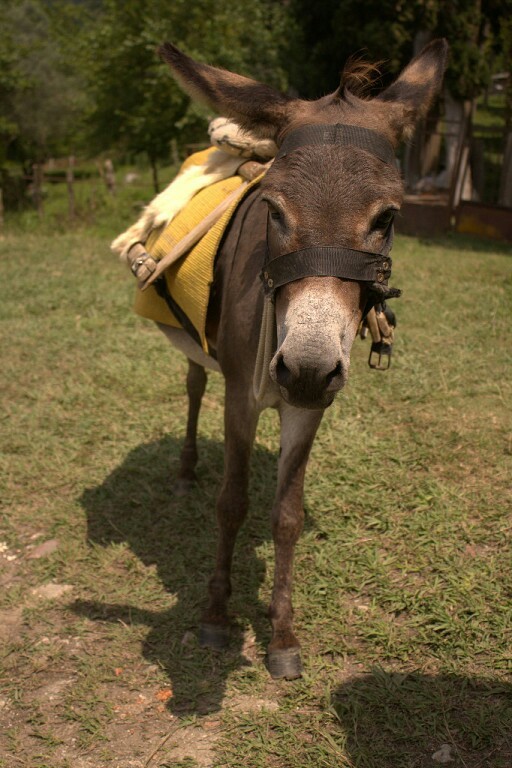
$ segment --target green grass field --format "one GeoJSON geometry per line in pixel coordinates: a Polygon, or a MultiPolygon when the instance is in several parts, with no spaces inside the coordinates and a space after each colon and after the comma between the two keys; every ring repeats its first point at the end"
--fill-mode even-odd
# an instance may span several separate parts
{"type": "Polygon", "coordinates": [[[211,375],[200,421],[199,486],[185,498],[175,498],[170,489],[186,424],[185,361],[154,328],[131,313],[133,281],[108,251],[108,242],[134,211],[120,211],[72,229],[55,219],[40,225],[28,216],[11,219],[0,242],[2,363],[0,578],[0,766],[36,768],[190,768],[201,766],[300,768],[428,768],[445,763],[456,768],[509,768],[512,764],[511,536],[512,530],[512,253],[504,246],[454,237],[432,242],[398,237],[394,250],[394,283],[405,290],[395,307],[399,320],[394,365],[386,375],[367,369],[368,342],[355,342],[350,383],[326,413],[309,464],[306,485],[306,528],[298,546],[295,585],[296,627],[303,646],[305,677],[293,683],[271,681],[263,663],[269,631],[265,613],[271,588],[273,561],[268,518],[276,475],[277,418],[269,411],[261,419],[253,463],[250,517],[238,543],[232,608],[236,621],[231,649],[223,656],[199,649],[195,633],[212,563],[215,533],[214,501],[222,473],[223,385],[219,376],[211,375]],[[37,558],[39,544],[55,540],[54,551],[37,558]]]}

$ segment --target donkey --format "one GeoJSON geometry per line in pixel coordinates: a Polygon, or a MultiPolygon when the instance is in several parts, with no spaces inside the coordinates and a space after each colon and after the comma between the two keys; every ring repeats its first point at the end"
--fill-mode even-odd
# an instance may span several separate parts
{"type": "Polygon", "coordinates": [[[278,409],[281,429],[277,488],[271,514],[275,554],[275,575],[269,614],[273,631],[266,656],[271,677],[292,679],[301,675],[300,647],[292,623],[292,570],[295,545],[303,527],[303,483],[309,453],[324,411],[347,381],[352,344],[365,311],[387,293],[393,218],[402,203],[402,184],[393,153],[399,142],[410,136],[418,119],[426,114],[441,86],[448,48],[445,40],[435,40],[410,62],[394,83],[370,101],[362,99],[341,85],[335,92],[312,102],[288,96],[251,79],[195,61],[167,42],[159,50],[179,84],[189,95],[216,112],[232,118],[257,137],[274,140],[280,151],[261,183],[244,199],[230,224],[217,255],[207,321],[207,336],[212,354],[206,354],[184,330],[160,326],[174,346],[182,350],[189,360],[187,383],[189,405],[186,436],[180,459],[179,481],[182,487],[194,482],[197,459],[196,435],[199,410],[206,383],[205,367],[222,372],[225,379],[225,460],[223,482],[217,502],[218,542],[215,569],[209,583],[209,599],[200,624],[200,644],[220,651],[229,640],[228,600],[231,592],[231,565],[236,536],[247,512],[249,463],[260,411],[267,406],[278,409]],[[268,385],[262,400],[255,397],[253,383],[266,292],[275,315],[276,340],[268,369],[268,385]]]}

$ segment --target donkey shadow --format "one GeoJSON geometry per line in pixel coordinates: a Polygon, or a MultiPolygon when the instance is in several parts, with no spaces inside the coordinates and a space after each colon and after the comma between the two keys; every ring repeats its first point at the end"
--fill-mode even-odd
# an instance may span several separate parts
{"type": "Polygon", "coordinates": [[[347,735],[346,751],[354,768],[431,768],[444,763],[452,768],[509,768],[512,764],[512,686],[506,682],[451,674],[429,675],[416,672],[403,674],[385,671],[377,667],[369,674],[348,679],[332,695],[330,709],[347,735]]]}
{"type": "Polygon", "coordinates": [[[223,459],[223,443],[199,439],[198,485],[185,496],[177,496],[173,489],[169,461],[177,466],[182,442],[168,436],[160,440],[137,446],[100,486],[87,489],[79,500],[87,515],[88,539],[92,544],[104,546],[125,542],[145,566],[156,566],[158,576],[174,604],[161,610],[139,607],[144,604],[143,584],[133,606],[79,600],[73,605],[76,612],[94,620],[146,625],[151,628],[143,644],[143,656],[166,671],[174,693],[169,707],[177,714],[205,714],[221,707],[227,676],[237,668],[263,662],[263,658],[250,660],[244,652],[244,629],[251,625],[256,637],[252,656],[270,641],[270,630],[266,619],[267,607],[259,600],[259,589],[265,577],[265,562],[257,553],[256,548],[271,537],[269,516],[277,475],[277,456],[255,445],[251,466],[250,508],[248,517],[238,537],[233,566],[233,593],[230,609],[237,619],[233,625],[229,650],[220,654],[198,647],[197,628],[206,599],[208,580],[213,570],[216,538],[215,501],[222,477],[223,459]]]}

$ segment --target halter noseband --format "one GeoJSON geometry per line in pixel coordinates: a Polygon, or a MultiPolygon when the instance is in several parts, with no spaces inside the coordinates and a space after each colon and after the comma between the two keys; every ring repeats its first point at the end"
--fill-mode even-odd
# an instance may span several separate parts
{"type": "MultiPolygon", "coordinates": [[[[400,289],[389,288],[387,283],[391,273],[392,260],[389,255],[393,239],[393,227],[390,226],[383,251],[379,253],[361,251],[334,245],[310,247],[287,253],[275,253],[276,245],[267,225],[267,246],[266,257],[261,276],[266,294],[272,298],[280,286],[305,277],[318,276],[331,276],[368,283],[369,293],[364,315],[376,304],[388,298],[398,297],[401,293],[400,289]]],[[[384,137],[372,130],[350,125],[337,124],[304,126],[287,135],[276,156],[277,160],[306,145],[320,146],[324,145],[353,146],[371,153],[385,164],[395,165],[395,155],[392,145],[384,137]]]]}

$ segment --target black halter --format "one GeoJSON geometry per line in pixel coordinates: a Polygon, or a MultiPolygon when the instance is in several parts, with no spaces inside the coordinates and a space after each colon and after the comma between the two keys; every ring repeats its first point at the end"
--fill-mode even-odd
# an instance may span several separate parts
{"type": "MultiPolygon", "coordinates": [[[[393,239],[393,226],[389,228],[384,248],[381,253],[372,253],[333,245],[310,247],[287,253],[279,253],[270,229],[267,225],[267,246],[266,257],[261,276],[266,294],[273,298],[277,288],[292,281],[311,276],[332,276],[367,283],[369,292],[364,315],[376,304],[386,299],[400,296],[401,290],[388,287],[392,261],[389,255],[393,239]]],[[[291,132],[285,139],[276,156],[277,160],[303,146],[333,144],[343,146],[353,146],[371,153],[384,163],[395,165],[395,154],[392,146],[384,137],[372,130],[355,126],[336,124],[305,126],[291,132]]]]}

